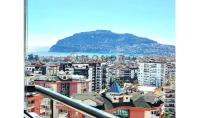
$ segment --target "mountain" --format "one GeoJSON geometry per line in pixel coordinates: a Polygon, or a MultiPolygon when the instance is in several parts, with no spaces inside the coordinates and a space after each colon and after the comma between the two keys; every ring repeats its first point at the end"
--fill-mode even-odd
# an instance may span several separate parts
{"type": "Polygon", "coordinates": [[[136,36],[132,34],[126,33],[122,34],[114,33],[108,30],[98,30],[94,31],[77,33],[72,36],[64,38],[65,39],[58,40],[56,44],[51,47],[49,51],[52,52],[73,52],[94,53],[119,53],[130,54],[149,55],[167,55],[165,56],[171,55],[175,55],[175,46],[171,45],[164,45],[150,39],[136,36]]]}

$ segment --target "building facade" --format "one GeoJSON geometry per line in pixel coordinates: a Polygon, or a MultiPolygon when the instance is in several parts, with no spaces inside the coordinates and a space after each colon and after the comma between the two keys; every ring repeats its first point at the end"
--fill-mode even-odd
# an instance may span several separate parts
{"type": "Polygon", "coordinates": [[[90,91],[94,91],[97,92],[101,91],[103,87],[102,87],[106,82],[107,74],[106,65],[102,63],[68,63],[67,65],[66,63],[64,67],[62,67],[65,72],[71,74],[78,75],[82,75],[86,77],[87,79],[91,81],[90,86],[90,91]]]}
{"type": "Polygon", "coordinates": [[[164,109],[165,113],[169,114],[171,118],[175,118],[175,88],[170,86],[171,87],[165,86],[163,89],[164,97],[164,101],[165,99],[164,104],[164,109]]]}
{"type": "Polygon", "coordinates": [[[152,63],[148,62],[146,63],[139,63],[138,81],[139,85],[148,86],[152,86],[159,87],[163,85],[165,81],[165,63],[152,63]]]}
{"type": "Polygon", "coordinates": [[[46,109],[44,108],[46,108],[43,100],[44,100],[44,96],[43,96],[39,94],[33,93],[29,94],[31,93],[27,94],[26,93],[25,100],[25,109],[30,112],[33,112],[41,116],[45,116],[47,113],[46,109]]]}
{"type": "Polygon", "coordinates": [[[165,77],[166,81],[168,81],[170,82],[170,84],[175,85],[176,69],[175,71],[175,62],[167,62],[166,65],[166,71],[165,75],[166,79],[165,77]]]}
{"type": "MultiPolygon", "coordinates": [[[[69,75],[71,76],[66,76],[66,78],[64,79],[62,79],[56,76],[47,76],[40,77],[37,79],[33,79],[35,80],[31,83],[34,85],[39,85],[61,94],[69,97],[74,94],[78,94],[87,93],[89,90],[89,83],[90,81],[83,76],[79,75],[69,75]]],[[[54,111],[53,115],[55,115],[52,117],[58,118],[59,116],[60,111],[61,111],[68,108],[62,105],[62,104],[55,101],[53,101],[53,111],[54,111]]],[[[37,102],[40,102],[42,100],[44,101],[45,109],[45,110],[49,111],[50,109],[50,102],[51,102],[49,98],[44,97],[43,99],[37,99],[37,102]]],[[[41,107],[38,106],[38,110],[40,110],[41,107]]],[[[38,113],[38,111],[34,111],[37,113],[38,113]]],[[[39,115],[41,115],[40,112],[39,115]]]]}

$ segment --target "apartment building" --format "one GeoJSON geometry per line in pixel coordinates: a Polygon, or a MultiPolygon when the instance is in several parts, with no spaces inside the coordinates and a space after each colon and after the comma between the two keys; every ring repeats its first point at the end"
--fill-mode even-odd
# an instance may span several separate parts
{"type": "Polygon", "coordinates": [[[138,82],[140,85],[149,86],[159,87],[163,85],[165,81],[165,63],[159,62],[142,62],[140,63],[139,64],[138,80],[138,82]]]}
{"type": "Polygon", "coordinates": [[[100,63],[90,63],[89,66],[89,77],[92,81],[92,91],[99,92],[102,90],[102,74],[103,76],[102,72],[103,74],[102,68],[102,64],[100,63]]]}
{"type": "Polygon", "coordinates": [[[167,112],[170,116],[170,118],[175,118],[175,88],[171,86],[166,86],[163,88],[164,100],[165,100],[164,103],[164,110],[166,114],[167,112]]]}
{"type": "Polygon", "coordinates": [[[175,72],[176,74],[175,66],[175,62],[167,62],[166,65],[166,74],[165,72],[166,81],[171,81],[169,82],[173,85],[175,85],[175,79],[176,75],[175,72]]]}
{"type": "Polygon", "coordinates": [[[128,65],[122,64],[112,64],[114,65],[110,65],[108,69],[108,75],[109,79],[112,78],[118,78],[126,82],[132,82],[133,80],[137,79],[138,70],[138,66],[134,65],[130,65],[126,64],[128,65]]]}
{"type": "MultiPolygon", "coordinates": [[[[61,78],[57,76],[40,76],[36,77],[32,83],[34,85],[39,85],[61,94],[69,97],[74,94],[78,94],[87,93],[89,90],[89,85],[90,81],[83,76],[79,75],[66,75],[65,78],[61,78]]],[[[49,113],[50,109],[50,102],[51,102],[49,98],[44,97],[44,98],[36,100],[39,101],[37,109],[36,113],[41,116],[44,115],[51,114],[49,113]],[[43,102],[39,102],[42,101],[43,101],[46,110],[48,111],[44,114],[42,114],[38,111],[42,111],[42,108],[40,107],[42,103],[43,102]]],[[[53,110],[54,112],[53,117],[57,118],[59,115],[59,111],[63,109],[61,108],[68,108],[62,105],[64,104],[59,103],[55,101],[53,101],[53,110]]],[[[34,111],[35,111],[35,109],[31,110],[34,111]]]]}
{"type": "Polygon", "coordinates": [[[45,75],[46,75],[46,70],[47,72],[46,67],[45,65],[41,65],[35,64],[33,65],[29,64],[31,65],[26,65],[25,68],[25,72],[26,76],[31,76],[36,74],[45,75]]]}
{"type": "Polygon", "coordinates": [[[107,73],[106,66],[107,68],[106,64],[102,63],[68,63],[66,64],[64,65],[66,66],[62,66],[62,69],[67,73],[77,75],[82,75],[86,77],[87,79],[91,81],[90,86],[90,90],[88,91],[93,91],[98,92],[102,90],[102,85],[106,83],[106,79],[107,75],[105,74],[107,73]]]}
{"type": "Polygon", "coordinates": [[[24,101],[25,107],[24,105],[26,111],[27,110],[29,112],[33,112],[40,116],[45,117],[50,116],[50,106],[48,104],[44,104],[45,100],[45,97],[43,95],[36,93],[26,93],[25,96],[25,103],[24,101]]]}
{"type": "Polygon", "coordinates": [[[59,64],[55,64],[57,63],[53,64],[55,63],[51,63],[47,64],[47,75],[52,76],[58,75],[57,74],[59,71],[59,64]]]}

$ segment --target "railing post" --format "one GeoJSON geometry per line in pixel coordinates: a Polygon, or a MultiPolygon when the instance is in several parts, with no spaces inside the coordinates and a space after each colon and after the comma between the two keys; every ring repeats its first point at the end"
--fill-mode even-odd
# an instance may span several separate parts
{"type": "Polygon", "coordinates": [[[50,102],[51,114],[50,118],[53,118],[54,113],[53,115],[54,112],[53,109],[54,109],[53,106],[53,101],[54,100],[50,99],[50,102]]]}

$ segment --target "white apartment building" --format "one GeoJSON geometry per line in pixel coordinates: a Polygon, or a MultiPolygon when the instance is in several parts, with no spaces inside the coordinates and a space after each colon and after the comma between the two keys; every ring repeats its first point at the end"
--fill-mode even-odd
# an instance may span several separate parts
{"type": "Polygon", "coordinates": [[[94,88],[94,83],[93,85],[94,79],[93,75],[94,77],[93,68],[91,67],[89,67],[88,76],[89,74],[88,78],[91,82],[89,84],[89,92],[91,92],[94,88]]]}
{"type": "Polygon", "coordinates": [[[92,82],[92,88],[91,86],[92,90],[93,91],[98,92],[102,90],[102,68],[101,63],[92,63],[91,65],[90,63],[89,69],[89,73],[88,71],[89,75],[89,78],[92,82]]]}
{"type": "Polygon", "coordinates": [[[154,63],[149,62],[145,63],[139,63],[138,76],[138,81],[140,85],[145,86],[150,86],[159,87],[163,85],[165,80],[165,63],[154,63]]]}

